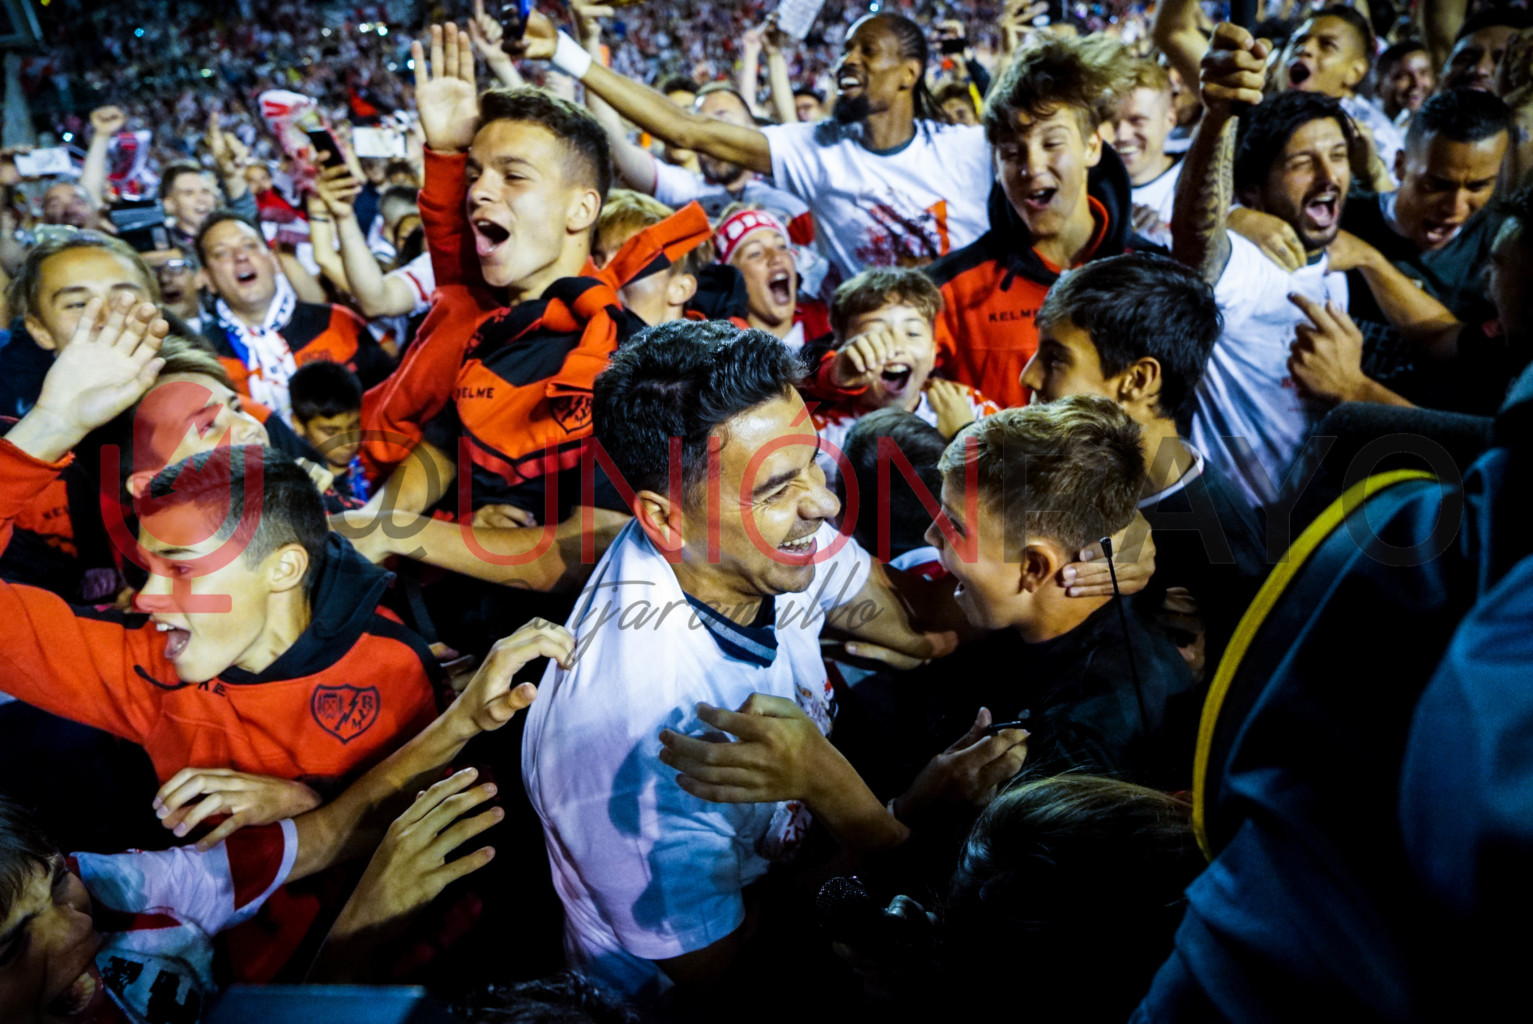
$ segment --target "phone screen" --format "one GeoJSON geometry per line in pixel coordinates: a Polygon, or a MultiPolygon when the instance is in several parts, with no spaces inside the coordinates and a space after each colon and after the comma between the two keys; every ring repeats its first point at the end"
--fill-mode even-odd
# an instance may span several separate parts
{"type": "Polygon", "coordinates": [[[499,20],[507,39],[520,39],[524,35],[533,5],[531,0],[509,0],[500,5],[499,20]]]}
{"type": "Polygon", "coordinates": [[[324,128],[309,129],[306,134],[316,154],[316,163],[320,166],[329,166],[345,162],[338,143],[330,131],[324,128]]]}

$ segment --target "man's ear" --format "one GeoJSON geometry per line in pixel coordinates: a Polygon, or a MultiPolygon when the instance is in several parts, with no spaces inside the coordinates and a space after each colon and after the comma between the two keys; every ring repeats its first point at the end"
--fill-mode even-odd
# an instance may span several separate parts
{"type": "Polygon", "coordinates": [[[58,344],[41,320],[35,316],[29,313],[25,318],[24,322],[28,332],[39,347],[49,352],[58,351],[58,344]]]}
{"type": "Polygon", "coordinates": [[[1151,406],[1159,395],[1164,384],[1160,365],[1155,358],[1146,356],[1135,361],[1120,375],[1117,398],[1120,404],[1129,404],[1151,406]]]}
{"type": "Polygon", "coordinates": [[[1028,542],[1023,550],[1020,562],[1020,590],[1030,594],[1037,592],[1050,584],[1065,563],[1059,560],[1056,553],[1051,545],[1038,541],[1028,542]]]}
{"type": "Polygon", "coordinates": [[[633,514],[652,543],[663,552],[680,551],[684,545],[681,528],[682,518],[681,510],[672,504],[667,496],[648,490],[640,490],[635,495],[632,507],[633,514]]]}
{"type": "Polygon", "coordinates": [[[1369,62],[1363,57],[1358,57],[1351,62],[1344,80],[1346,87],[1350,90],[1355,89],[1367,75],[1369,68],[1369,62]]]}
{"type": "Polygon", "coordinates": [[[576,235],[589,232],[596,222],[600,212],[602,203],[599,193],[594,189],[583,189],[576,194],[569,207],[566,224],[567,233],[576,235]]]}
{"type": "Polygon", "coordinates": [[[1101,159],[1104,142],[1103,132],[1100,125],[1098,130],[1090,133],[1086,139],[1086,166],[1091,167],[1097,166],[1101,159]]]}
{"type": "Polygon", "coordinates": [[[697,294],[698,282],[696,276],[689,273],[679,273],[671,276],[667,283],[665,298],[668,306],[679,307],[683,306],[697,294]]]}
{"type": "Polygon", "coordinates": [[[308,552],[300,545],[293,542],[280,548],[271,556],[266,570],[271,592],[288,592],[301,585],[310,563],[308,552]]]}
{"type": "Polygon", "coordinates": [[[907,60],[903,66],[902,86],[913,90],[922,77],[922,66],[914,60],[907,60]]]}

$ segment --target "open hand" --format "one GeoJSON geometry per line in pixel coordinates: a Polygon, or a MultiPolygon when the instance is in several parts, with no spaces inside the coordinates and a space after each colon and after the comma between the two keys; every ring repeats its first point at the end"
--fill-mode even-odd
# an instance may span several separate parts
{"type": "Polygon", "coordinates": [[[1068,597],[1089,597],[1110,596],[1114,593],[1112,578],[1116,572],[1119,592],[1125,595],[1134,594],[1144,589],[1154,572],[1156,549],[1149,522],[1137,511],[1131,523],[1112,537],[1113,554],[1110,567],[1100,542],[1093,542],[1081,551],[1079,561],[1069,564],[1060,572],[1068,597]]]}
{"type": "Polygon", "coordinates": [[[298,781],[251,774],[220,768],[186,768],[178,772],[159,789],[153,802],[153,807],[162,824],[178,837],[185,837],[212,815],[229,815],[196,844],[202,852],[211,848],[241,827],[264,825],[296,816],[320,806],[320,797],[313,789],[298,781]]]}
{"type": "Polygon", "coordinates": [[[449,154],[467,151],[472,142],[478,119],[478,101],[475,79],[473,46],[470,35],[459,30],[455,24],[432,25],[430,31],[430,59],[428,64],[425,49],[418,40],[411,44],[411,55],[415,65],[416,102],[427,145],[438,153],[449,154]]]}
{"type": "Polygon", "coordinates": [[[109,310],[99,297],[89,300],[67,345],[57,354],[45,379],[35,409],[82,436],[106,423],[135,403],[151,386],[164,363],[157,353],[170,328],[153,303],[134,302],[130,296],[116,296],[109,310]]]}
{"type": "Polygon", "coordinates": [[[936,806],[943,803],[982,807],[992,799],[998,787],[1020,772],[1027,756],[1028,731],[1020,728],[1004,729],[991,735],[992,714],[987,708],[980,708],[972,727],[951,746],[928,762],[906,792],[895,800],[895,816],[908,824],[936,806]]]}
{"type": "Polygon", "coordinates": [[[815,786],[820,777],[817,755],[828,742],[815,724],[794,701],[755,692],[736,712],[700,703],[696,709],[700,720],[720,731],[738,737],[736,742],[716,742],[687,736],[669,729],[662,730],[660,760],[680,773],[675,780],[688,793],[710,802],[731,803],[772,802],[801,800],[812,803],[815,786]]]}
{"type": "Polygon", "coordinates": [[[836,354],[831,369],[831,382],[841,389],[853,390],[868,386],[881,371],[885,364],[903,357],[903,349],[891,330],[882,325],[876,325],[866,332],[851,339],[836,354]]]}
{"type": "Polygon", "coordinates": [[[462,817],[496,795],[497,787],[491,782],[470,789],[478,771],[469,767],[427,788],[390,826],[332,930],[331,938],[347,937],[412,913],[430,903],[448,884],[487,865],[496,854],[488,845],[449,862],[448,854],[504,819],[504,811],[496,806],[470,817],[462,817]]]}
{"type": "Polygon", "coordinates": [[[562,626],[535,617],[511,635],[496,642],[474,676],[445,713],[457,722],[459,734],[465,738],[501,728],[518,712],[532,703],[538,692],[532,683],[523,683],[513,688],[512,681],[516,673],[535,658],[550,657],[568,670],[573,664],[575,641],[573,635],[562,626]]]}

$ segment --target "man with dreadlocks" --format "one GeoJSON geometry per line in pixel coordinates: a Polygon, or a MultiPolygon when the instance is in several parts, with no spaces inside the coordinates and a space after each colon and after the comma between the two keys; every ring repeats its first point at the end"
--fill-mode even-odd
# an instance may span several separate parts
{"type": "Polygon", "coordinates": [[[923,265],[971,242],[987,229],[985,198],[995,177],[984,132],[978,126],[948,125],[924,83],[928,46],[918,24],[897,14],[865,16],[849,30],[835,74],[839,94],[830,120],[750,128],[679,109],[662,94],[593,62],[588,53],[544,16],[534,13],[522,44],[525,57],[550,60],[642,129],[663,140],[771,176],[777,186],[799,196],[815,215],[828,255],[844,279],[868,266],[923,265]]]}

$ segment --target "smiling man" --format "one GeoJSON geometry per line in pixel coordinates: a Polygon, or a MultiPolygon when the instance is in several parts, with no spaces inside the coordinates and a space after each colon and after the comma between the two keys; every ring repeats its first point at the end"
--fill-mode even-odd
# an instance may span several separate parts
{"type": "Polygon", "coordinates": [[[713,732],[699,704],[732,710],[751,700],[775,699],[807,717],[817,735],[830,732],[833,697],[818,643],[828,618],[848,634],[925,659],[951,649],[952,635],[913,632],[882,568],[830,522],[841,510],[816,462],[817,435],[798,392],[799,362],[775,337],[722,322],[677,322],[649,329],[617,353],[595,387],[596,435],[631,486],[634,521],[623,530],[595,570],[568,624],[577,644],[575,664],[545,674],[523,745],[523,779],[544,827],[557,890],[565,906],[565,946],[570,959],[630,996],[652,999],[671,986],[703,986],[725,973],[754,929],[747,923],[748,887],[796,853],[814,813],[844,845],[897,843],[905,831],[840,758],[830,804],[785,800],[713,805],[686,789],[656,756],[661,728],[695,736],[713,732]]]}
{"type": "Polygon", "coordinates": [[[223,361],[237,390],[276,411],[286,420],[292,413],[287,383],[298,366],[320,358],[340,363],[355,372],[366,386],[382,381],[393,364],[360,317],[340,305],[301,302],[280,269],[258,228],[245,218],[224,210],[208,216],[196,238],[195,249],[205,269],[203,275],[215,296],[213,321],[205,330],[204,335],[223,361]]]}
{"type": "Polygon", "coordinates": [[[1038,342],[1033,319],[1045,294],[1062,272],[1093,259],[1151,245],[1134,234],[1132,184],[1121,160],[1101,139],[1097,128],[1117,113],[1117,99],[1132,82],[1132,66],[1120,47],[1052,37],[1019,53],[989,92],[983,119],[985,134],[994,144],[999,183],[989,190],[989,231],[978,240],[932,265],[928,271],[942,288],[943,308],[936,322],[939,372],[969,385],[1004,407],[1025,404],[1028,392],[1019,379],[1038,342]]]}
{"type": "Polygon", "coordinates": [[[656,137],[735,166],[771,176],[776,186],[797,195],[812,211],[827,255],[845,279],[868,266],[921,265],[969,243],[985,229],[984,198],[994,177],[985,136],[976,126],[949,125],[924,84],[928,50],[923,28],[907,18],[889,13],[870,14],[849,27],[835,73],[838,93],[831,121],[777,125],[761,129],[678,108],[661,93],[608,70],[540,13],[533,14],[523,41],[525,56],[547,60],[578,79],[621,114],[656,137]]]}
{"type": "MultiPolygon", "coordinates": [[[[162,782],[189,765],[288,779],[341,779],[379,758],[432,719],[434,660],[418,638],[375,610],[389,578],[327,529],[321,497],[303,469],[269,448],[224,445],[162,470],[141,490],[137,546],[126,551],[152,571],[137,599],[142,615],[78,609],[43,589],[0,583],[0,615],[10,624],[0,645],[6,692],[38,707],[144,745],[162,782]]],[[[154,379],[161,362],[155,354],[166,327],[149,304],[119,306],[96,327],[99,300],[91,301],[73,337],[53,365],[36,406],[0,442],[0,539],[9,540],[11,521],[54,482],[82,437],[133,404],[154,379]]]]}
{"type": "Polygon", "coordinates": [[[1425,45],[1416,40],[1407,40],[1391,46],[1382,53],[1376,63],[1376,90],[1380,107],[1397,127],[1404,128],[1409,120],[1433,92],[1437,80],[1430,54],[1425,45]]]}

